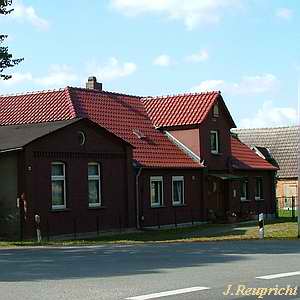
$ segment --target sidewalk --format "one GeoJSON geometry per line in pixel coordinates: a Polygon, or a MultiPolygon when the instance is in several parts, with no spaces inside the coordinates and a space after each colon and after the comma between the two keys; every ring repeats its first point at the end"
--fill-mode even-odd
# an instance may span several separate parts
{"type": "Polygon", "coordinates": [[[218,225],[212,226],[206,228],[200,229],[195,230],[194,232],[188,233],[184,236],[187,238],[200,237],[209,237],[225,235],[244,235],[247,230],[255,228],[258,226],[256,221],[251,221],[247,222],[242,222],[242,223],[218,225]]]}

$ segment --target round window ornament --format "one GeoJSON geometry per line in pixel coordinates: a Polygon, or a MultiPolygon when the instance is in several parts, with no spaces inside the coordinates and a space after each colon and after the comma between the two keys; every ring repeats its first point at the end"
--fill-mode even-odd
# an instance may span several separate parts
{"type": "Polygon", "coordinates": [[[82,131],[78,131],[78,139],[80,146],[83,146],[84,145],[86,141],[86,137],[84,132],[82,131]]]}

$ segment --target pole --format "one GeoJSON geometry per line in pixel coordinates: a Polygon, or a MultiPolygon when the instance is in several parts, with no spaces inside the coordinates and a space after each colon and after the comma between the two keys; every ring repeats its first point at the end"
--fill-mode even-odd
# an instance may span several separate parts
{"type": "Polygon", "coordinates": [[[39,243],[41,243],[42,239],[40,225],[40,217],[37,213],[35,216],[36,227],[37,239],[38,244],[39,243]]]}
{"type": "Polygon", "coordinates": [[[259,237],[260,239],[264,239],[264,215],[265,214],[261,213],[259,215],[259,237]]]}

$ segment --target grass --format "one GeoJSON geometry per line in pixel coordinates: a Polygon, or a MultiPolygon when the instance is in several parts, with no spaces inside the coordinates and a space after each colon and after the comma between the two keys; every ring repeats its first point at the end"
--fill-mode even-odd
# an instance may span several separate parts
{"type": "MultiPolygon", "coordinates": [[[[138,243],[145,243],[149,242],[154,243],[187,242],[223,241],[228,240],[243,240],[258,239],[258,228],[256,223],[249,224],[245,223],[244,224],[232,225],[210,224],[197,226],[173,229],[149,230],[138,232],[109,235],[104,235],[91,239],[83,239],[63,241],[44,241],[40,244],[38,244],[34,241],[26,241],[22,242],[14,241],[0,241],[0,247],[38,246],[71,246],[94,245],[120,243],[129,243],[133,244],[138,243]]],[[[297,223],[292,221],[291,219],[282,219],[271,222],[265,225],[265,239],[297,239],[297,223]]]]}
{"type": "MultiPolygon", "coordinates": [[[[280,209],[278,211],[278,216],[281,218],[292,218],[293,214],[292,210],[288,210],[280,209]]],[[[295,218],[297,215],[297,211],[295,211],[294,214],[295,218]]]]}

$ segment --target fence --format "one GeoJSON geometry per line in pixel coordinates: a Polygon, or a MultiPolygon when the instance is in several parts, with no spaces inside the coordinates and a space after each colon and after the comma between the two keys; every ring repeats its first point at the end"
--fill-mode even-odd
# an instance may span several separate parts
{"type": "MultiPolygon", "coordinates": [[[[41,230],[43,239],[48,240],[58,237],[62,238],[71,239],[69,238],[75,239],[89,237],[94,237],[102,235],[109,232],[117,233],[129,229],[124,218],[121,214],[115,214],[113,215],[98,215],[87,217],[72,217],[66,218],[63,223],[58,222],[54,219],[50,217],[41,218],[41,222],[39,227],[41,230]]],[[[37,223],[31,221],[31,234],[34,238],[38,227],[37,223]]],[[[23,238],[23,234],[21,234],[21,241],[23,238]]]]}
{"type": "Polygon", "coordinates": [[[203,210],[186,207],[177,207],[175,206],[171,208],[153,208],[152,210],[148,210],[144,212],[143,217],[140,224],[142,228],[151,227],[161,228],[166,225],[176,228],[180,225],[185,224],[194,225],[200,222],[203,222],[203,210]]]}
{"type": "Polygon", "coordinates": [[[295,218],[297,215],[297,206],[298,200],[297,202],[297,197],[278,197],[276,201],[277,209],[277,216],[280,217],[284,217],[295,218]]]}

